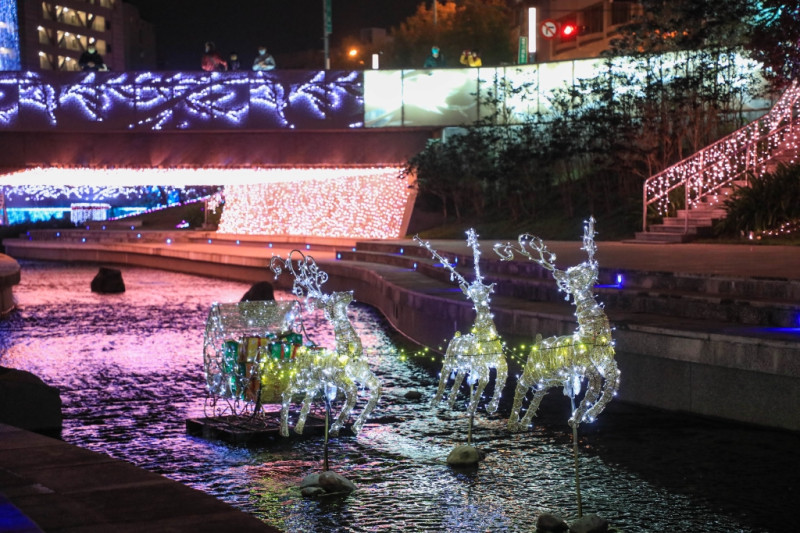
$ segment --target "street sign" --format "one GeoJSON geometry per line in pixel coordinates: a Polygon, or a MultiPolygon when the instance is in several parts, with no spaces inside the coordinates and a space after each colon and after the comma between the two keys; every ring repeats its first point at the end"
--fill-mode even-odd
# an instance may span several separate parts
{"type": "Polygon", "coordinates": [[[518,64],[527,64],[528,55],[527,46],[527,36],[519,36],[518,59],[518,64]]]}
{"type": "Polygon", "coordinates": [[[540,32],[543,38],[550,40],[554,38],[557,34],[558,26],[557,22],[551,19],[545,19],[540,25],[540,32]]]}
{"type": "Polygon", "coordinates": [[[324,10],[325,28],[325,34],[328,35],[332,34],[332,0],[324,0],[324,6],[325,12],[324,10]]]}

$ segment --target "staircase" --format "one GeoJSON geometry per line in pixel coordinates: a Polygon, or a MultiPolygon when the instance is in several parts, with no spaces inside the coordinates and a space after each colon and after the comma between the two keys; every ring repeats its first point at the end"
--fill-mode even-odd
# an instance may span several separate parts
{"type": "Polygon", "coordinates": [[[773,170],[781,163],[790,164],[798,160],[800,125],[800,87],[795,81],[766,115],[646,180],[643,189],[643,231],[635,233],[635,242],[658,243],[678,243],[691,241],[698,237],[710,234],[714,223],[725,216],[723,203],[736,187],[748,187],[748,179],[756,179],[773,170]],[[672,204],[676,191],[682,192],[684,209],[676,209],[672,204]],[[648,214],[654,210],[662,223],[648,224],[648,214]]]}

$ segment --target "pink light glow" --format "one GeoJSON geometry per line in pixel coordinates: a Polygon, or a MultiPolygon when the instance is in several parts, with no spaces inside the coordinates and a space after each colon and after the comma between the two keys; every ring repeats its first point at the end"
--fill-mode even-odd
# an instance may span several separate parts
{"type": "Polygon", "coordinates": [[[0,175],[0,186],[38,186],[57,187],[64,186],[129,187],[158,185],[175,187],[224,185],[225,204],[218,232],[223,233],[257,235],[281,235],[350,238],[396,238],[404,236],[413,199],[408,180],[400,179],[401,167],[380,167],[376,168],[196,168],[36,168],[0,175]]]}
{"type": "Polygon", "coordinates": [[[282,235],[351,238],[395,238],[403,236],[406,228],[405,215],[412,200],[407,180],[399,179],[400,167],[360,169],[313,169],[263,170],[270,175],[268,180],[256,183],[225,185],[225,205],[218,231],[222,233],[241,234],[282,235]]]}

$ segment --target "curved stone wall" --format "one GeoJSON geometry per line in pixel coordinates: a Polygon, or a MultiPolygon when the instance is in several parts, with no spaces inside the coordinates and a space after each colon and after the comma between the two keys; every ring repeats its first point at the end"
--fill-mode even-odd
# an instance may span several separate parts
{"type": "Polygon", "coordinates": [[[20,282],[20,266],[14,259],[6,255],[0,254],[0,317],[4,316],[12,311],[16,306],[12,291],[12,287],[20,282]]]}

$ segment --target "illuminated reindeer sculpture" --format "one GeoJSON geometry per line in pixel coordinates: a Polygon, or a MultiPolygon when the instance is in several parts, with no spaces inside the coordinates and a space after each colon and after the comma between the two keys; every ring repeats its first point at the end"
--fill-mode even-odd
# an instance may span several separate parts
{"type": "Polygon", "coordinates": [[[489,300],[494,284],[485,285],[479,269],[480,250],[475,231],[471,228],[467,233],[467,243],[473,250],[475,279],[471,283],[458,273],[453,265],[434,250],[428,242],[424,242],[418,237],[413,238],[424,247],[451,272],[451,279],[457,280],[460,288],[469,300],[473,302],[476,313],[476,319],[470,333],[461,335],[458,331],[448,344],[445,355],[438,390],[431,403],[436,404],[441,401],[449,378],[453,374],[454,382],[448,396],[449,408],[453,407],[457,394],[464,379],[469,373],[468,384],[475,384],[467,410],[473,417],[479,400],[490,378],[490,372],[493,367],[496,372],[494,394],[486,408],[489,413],[496,412],[507,375],[507,365],[502,342],[497,332],[489,304],[489,300]]]}
{"type": "Polygon", "coordinates": [[[295,429],[295,433],[302,433],[305,422],[315,396],[321,390],[325,396],[327,406],[335,399],[339,391],[343,392],[345,399],[341,412],[331,425],[330,434],[336,436],[349,417],[357,401],[359,385],[369,389],[368,403],[352,425],[352,432],[357,435],[379,399],[381,392],[381,383],[371,370],[363,355],[362,343],[347,315],[347,307],[353,299],[352,292],[334,292],[326,295],[320,288],[328,279],[328,274],[319,269],[314,259],[294,249],[285,260],[277,256],[272,258],[270,267],[277,277],[285,267],[294,277],[292,293],[305,300],[307,308],[322,309],[326,318],[333,326],[335,341],[335,350],[312,348],[302,350],[297,357],[287,389],[282,393],[281,434],[288,437],[288,410],[294,395],[304,395],[302,407],[295,429]]]}
{"type": "Polygon", "coordinates": [[[552,272],[560,291],[566,292],[566,299],[572,296],[579,328],[571,335],[542,339],[541,334],[537,336],[517,386],[512,410],[508,423],[509,429],[517,431],[529,426],[544,396],[550,388],[563,385],[565,393],[573,400],[573,411],[569,423],[574,429],[584,420],[593,421],[615,394],[619,385],[620,374],[615,361],[611,327],[602,306],[595,299],[593,289],[598,277],[598,265],[594,257],[596,246],[594,239],[594,218],[585,224],[582,249],[588,253],[588,260],[565,271],[557,269],[555,265],[556,256],[548,250],[540,238],[525,234],[518,237],[518,244],[495,245],[495,250],[502,260],[512,260],[515,251],[552,272]],[[536,389],[527,411],[520,421],[519,416],[523,401],[531,388],[536,389]],[[579,393],[584,377],[588,380],[586,392],[578,407],[574,408],[574,397],[579,393]]]}

